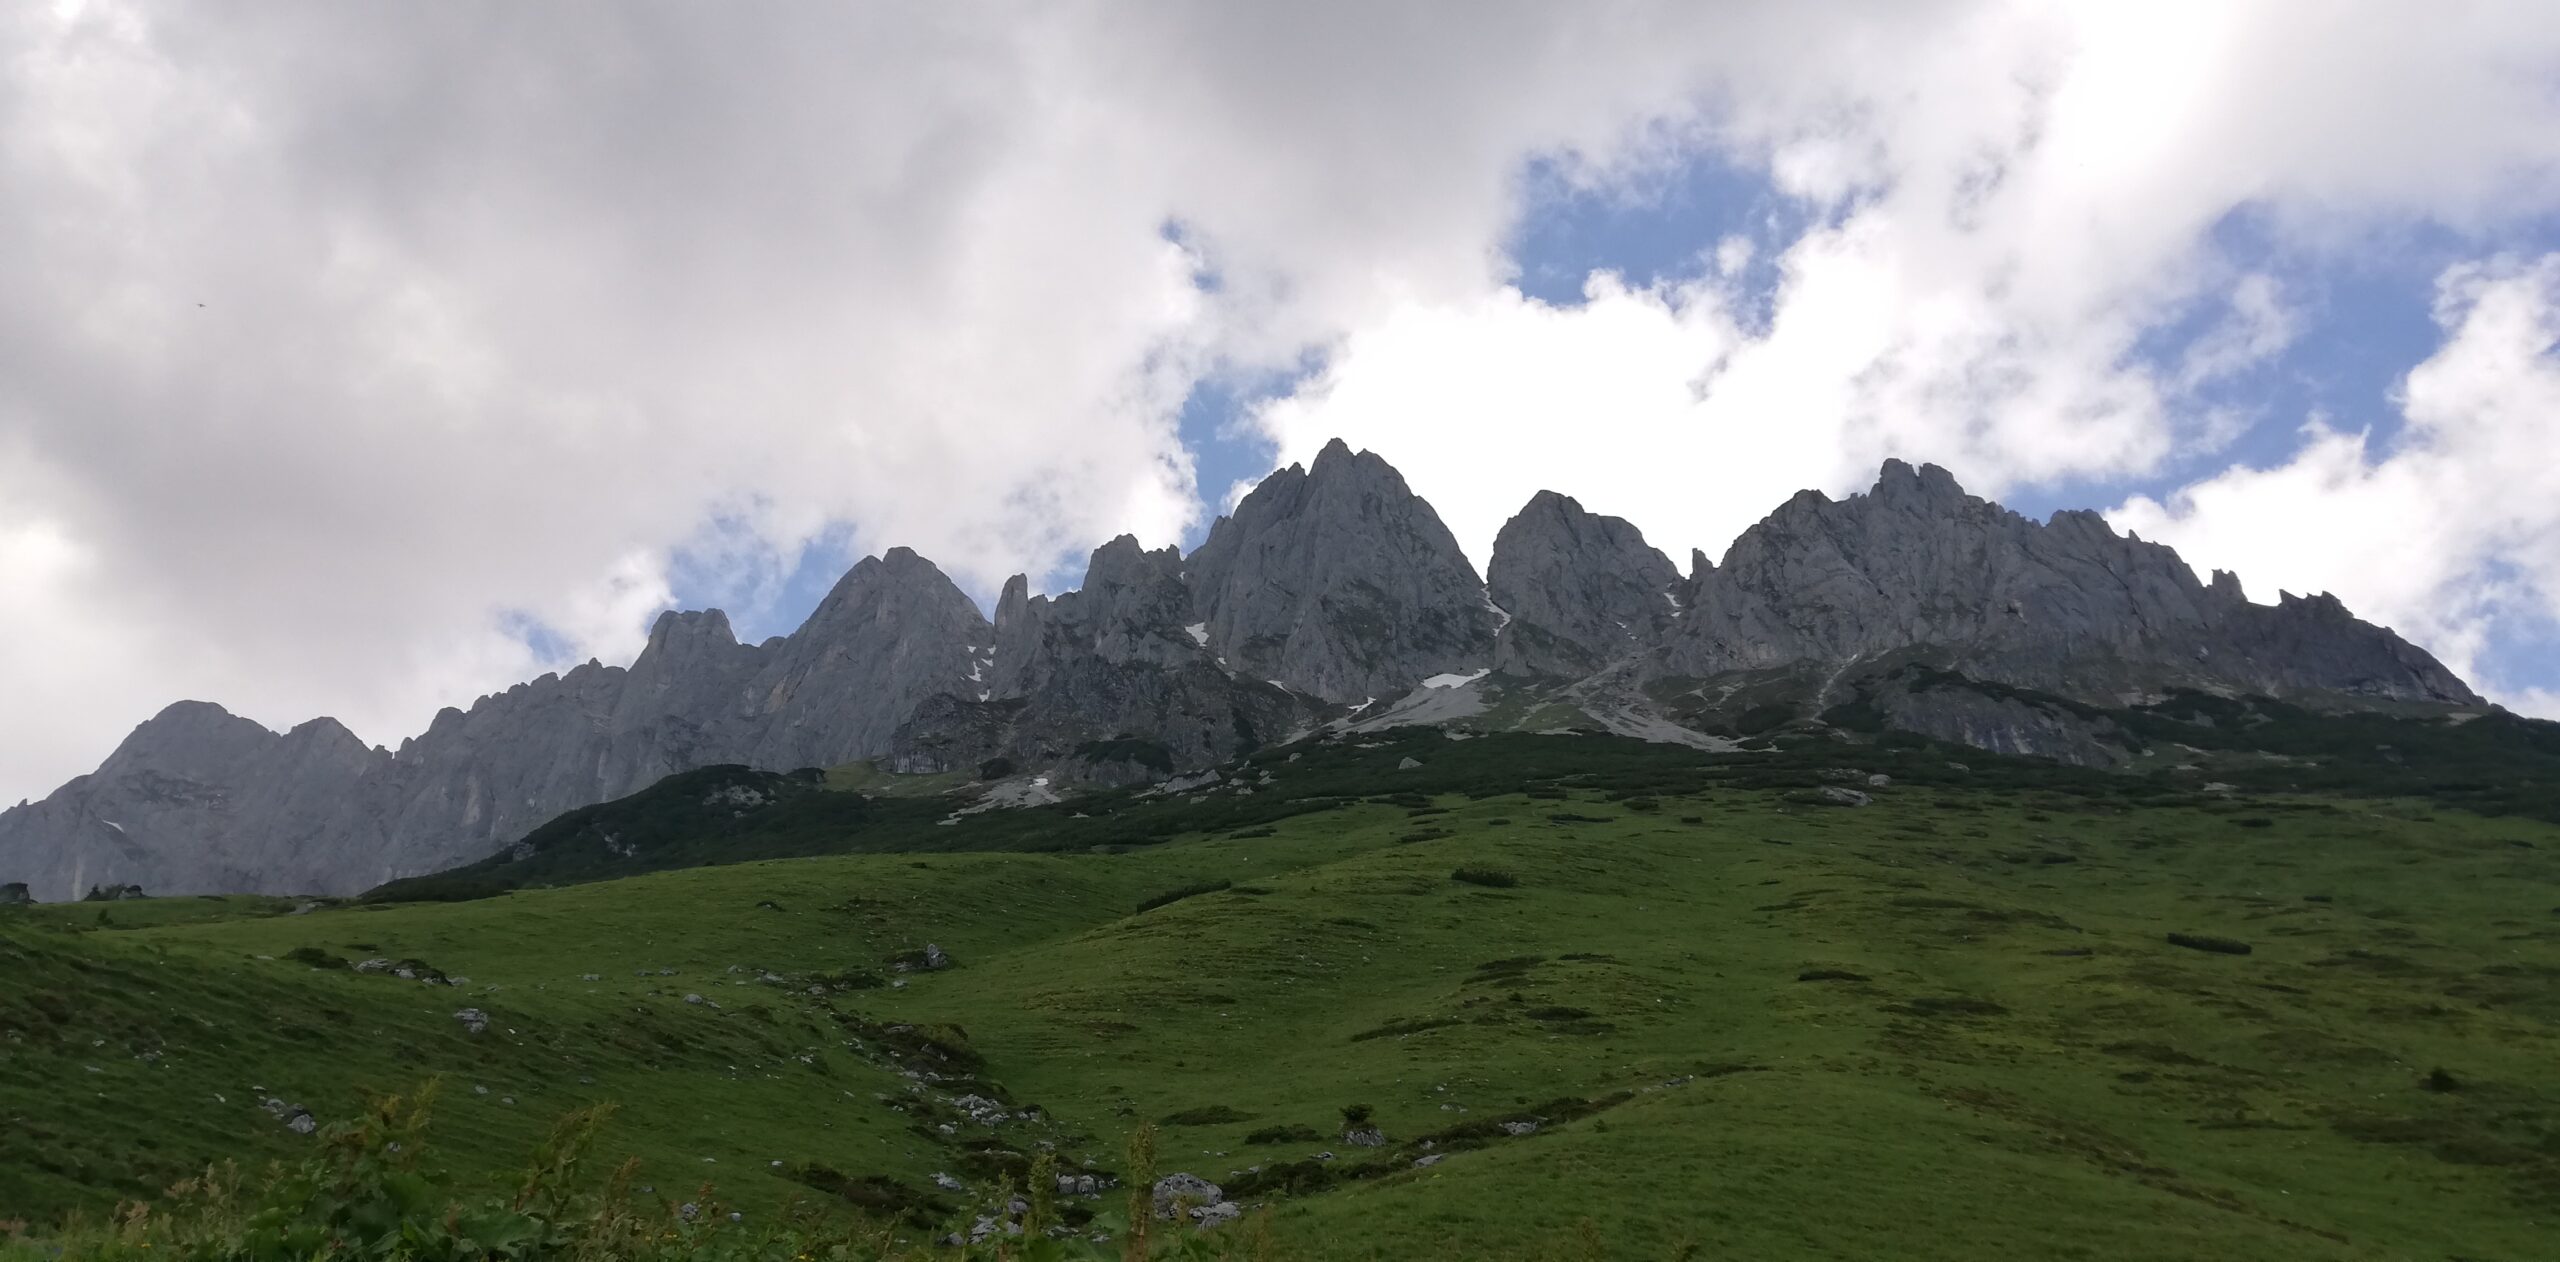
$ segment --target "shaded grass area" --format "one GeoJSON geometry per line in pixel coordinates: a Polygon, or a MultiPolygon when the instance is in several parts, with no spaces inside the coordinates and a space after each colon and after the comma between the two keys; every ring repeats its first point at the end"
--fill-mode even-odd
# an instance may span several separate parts
{"type": "Polygon", "coordinates": [[[1784,799],[1842,761],[1782,751],[1748,766],[1568,737],[1450,743],[1433,734],[1435,769],[1489,750],[1506,783],[1455,767],[1456,790],[1392,771],[1404,739],[1307,750],[1252,796],[1124,803],[1058,839],[1011,820],[1016,849],[836,856],[707,867],[468,901],[159,917],[153,900],[112,905],[143,927],[98,929],[70,907],[1,920],[0,1202],[45,1216],[142,1193],[210,1156],[307,1153],[258,1098],[346,1115],[360,1090],[446,1075],[439,1141],[459,1171],[498,1178],[560,1110],[610,1098],[623,1110],[598,1141],[670,1194],[708,1179],[753,1214],[802,1198],[895,1225],[922,1202],[967,1215],[1046,1143],[1074,1167],[1117,1171],[1121,1136],[1147,1118],[1171,1125],[1162,1161],[1270,1203],[1288,1256],[1537,1256],[1572,1251],[1588,1218],[1612,1255],[1997,1257],[2539,1257],[2560,1193],[2560,829],[2389,799],[2165,796],[2138,780],[2027,770],[1991,776],[1853,755],[1895,778],[1866,809],[1795,807],[1784,799]],[[420,961],[470,984],[444,988],[296,962],[294,951],[420,961]],[[891,962],[931,941],[958,964],[900,975],[891,962]],[[1382,1145],[1348,1144],[1340,1110],[1366,1104],[1382,1145]],[[1460,867],[1513,874],[1499,890],[1450,880],[1460,867]],[[1294,773],[1341,792],[1306,790],[1264,815],[1294,773]],[[2248,955],[2172,944],[2170,934],[2249,945],[2248,955]],[[1130,911],[1158,895],[1225,882],[1230,889],[1130,911]],[[1447,835],[1404,843],[1418,809],[1447,835]],[[474,1037],[451,1014],[468,1005],[492,1018],[474,1037]]]}

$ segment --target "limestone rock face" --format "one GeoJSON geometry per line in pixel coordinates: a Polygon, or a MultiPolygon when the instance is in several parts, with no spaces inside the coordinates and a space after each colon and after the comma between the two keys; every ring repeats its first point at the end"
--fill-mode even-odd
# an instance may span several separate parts
{"type": "MultiPolygon", "coordinates": [[[[1427,678],[1502,668],[1509,688],[1547,688],[1624,734],[1695,740],[1707,711],[1650,712],[1650,690],[1702,699],[1716,690],[1679,684],[1750,672],[1754,699],[1781,690],[1808,716],[1859,696],[1890,725],[1999,750],[2102,763],[2120,755],[2122,733],[2081,710],[2150,699],[2177,687],[2344,704],[2480,701],[2433,657],[2322,595],[2252,604],[2227,572],[2203,584],[2170,549],[2115,533],[2096,513],[2064,512],[2040,524],[1965,493],[1943,469],[1888,461],[1872,491],[1840,501],[1801,492],[1737,539],[1719,567],[1696,552],[1684,578],[1628,524],[1543,492],[1501,531],[1484,585],[1432,509],[1381,459],[1334,442],[1310,466],[1273,473],[1188,557],[1121,537],[1094,551],[1080,591],[1034,598],[1022,576],[1005,584],[992,624],[934,564],[903,548],[857,563],[793,635],[743,646],[719,611],[663,614],[628,669],[590,662],[439,713],[425,731],[387,752],[322,718],[280,734],[205,702],[179,702],[142,724],[94,772],[0,815],[0,889],[22,881],[36,899],[73,899],[92,886],[140,886],[153,892],[346,892],[487,857],[564,811],[629,794],[673,773],[724,762],[780,771],[878,758],[895,770],[973,769],[995,760],[1101,783],[1148,779],[1225,761],[1340,714],[1330,706],[1404,694],[1427,678]],[[1932,671],[2069,698],[2078,708],[1937,683],[1932,671]]],[[[1470,691],[1429,689],[1428,722],[1453,722],[1481,709],[1470,691]]]]}
{"type": "Polygon", "coordinates": [[[1482,583],[1439,517],[1382,458],[1335,441],[1306,470],[1293,465],[1264,479],[1227,518],[1220,519],[1184,568],[1194,622],[1204,625],[1211,650],[1237,672],[1338,703],[1394,695],[1435,674],[1479,670],[1491,665],[1498,614],[1488,604],[1482,583]]]}
{"type": "Polygon", "coordinates": [[[1509,617],[1499,632],[1494,666],[1505,673],[1578,678],[1659,641],[1679,612],[1680,576],[1663,554],[1646,544],[1639,530],[1622,518],[1591,514],[1572,498],[1542,490],[1498,532],[1487,572],[1489,596],[1509,617]]]}
{"type": "Polygon", "coordinates": [[[0,813],[0,863],[39,900],[74,899],[94,886],[136,884],[156,892],[257,888],[261,872],[335,853],[343,837],[369,835],[372,823],[363,779],[389,757],[367,749],[333,720],[314,720],[282,736],[206,702],[179,702],[138,726],[95,772],[75,779],[42,801],[0,813]]]}
{"type": "Polygon", "coordinates": [[[2388,631],[2351,619],[2333,602],[2293,602],[2270,609],[2239,599],[2236,581],[2206,588],[2170,548],[2117,534],[2094,512],[2063,512],[2042,525],[1964,493],[1944,469],[1887,461],[1873,491],[1836,503],[1814,491],[1800,493],[1738,538],[1721,566],[1694,582],[1695,601],[1663,644],[1666,667],[1689,676],[1807,664],[1840,671],[1893,654],[1919,653],[1975,678],[2043,690],[2100,704],[2120,704],[2174,686],[2247,689],[2280,695],[2314,691],[2406,700],[2476,703],[2478,699],[2438,663],[2388,631]]]}
{"type": "Polygon", "coordinates": [[[985,694],[974,703],[952,693],[923,708],[897,737],[894,760],[903,771],[967,769],[998,758],[1025,767],[1064,763],[1093,741],[1126,735],[1162,747],[1167,769],[1224,761],[1292,734],[1314,718],[1307,699],[1260,680],[1244,678],[1221,667],[1188,616],[1189,599],[1178,549],[1146,550],[1124,535],[1093,552],[1082,588],[1053,598],[1024,596],[1028,584],[1020,575],[1008,582],[999,601],[994,658],[985,694]]]}
{"type": "Polygon", "coordinates": [[[762,648],[738,644],[722,612],[664,613],[629,669],[590,663],[482,698],[467,711],[449,707],[395,753],[367,748],[334,719],[313,720],[281,736],[208,703],[180,702],[144,724],[97,770],[41,801],[0,813],[0,871],[46,901],[76,897],[93,884],[137,883],[156,892],[352,893],[400,876],[442,870],[492,853],[564,811],[629,794],[675,772],[728,761],[785,769],[841,763],[888,753],[893,735],[930,696],[971,688],[990,632],[975,606],[928,561],[899,548],[856,565],[798,632],[762,648]]]}
{"type": "Polygon", "coordinates": [[[747,714],[760,734],[737,761],[775,769],[834,765],[886,750],[895,731],[926,698],[948,693],[974,695],[980,685],[982,655],[993,642],[993,631],[974,603],[930,562],[906,548],[892,548],[880,558],[866,558],[844,576],[803,625],[776,652],[752,682],[747,714]]]}

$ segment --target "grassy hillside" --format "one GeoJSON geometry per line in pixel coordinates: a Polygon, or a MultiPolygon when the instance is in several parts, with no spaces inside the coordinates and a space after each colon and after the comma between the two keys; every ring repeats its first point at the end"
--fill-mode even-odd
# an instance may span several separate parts
{"type": "MultiPolygon", "coordinates": [[[[457,902],[380,903],[285,914],[274,900],[164,900],[30,909],[0,920],[0,1207],[41,1224],[148,1193],[214,1157],[291,1158],[312,1149],[260,1102],[350,1116],[366,1093],[444,1079],[431,1141],[462,1183],[503,1178],[566,1109],[618,1101],[601,1146],[638,1157],[646,1196],[689,1200],[706,1180],[753,1222],[793,1202],[881,1219],[919,1243],[966,1219],[1047,1143],[1066,1169],[1123,1173],[1125,1135],[1156,1122],[1162,1171],[1189,1170],[1272,1212],[1284,1256],[2542,1258],[2560,1226],[2560,828],[2403,799],[2232,795],[1915,750],[1805,748],[1752,762],[1591,738],[1409,736],[1291,751],[1187,799],[1117,798],[824,842],[905,849],[680,869],[457,902]],[[1865,808],[1816,805],[1825,763],[1893,774],[1865,808]],[[330,966],[377,957],[469,981],[449,986],[330,966]],[[1341,1110],[1370,1108],[1385,1146],[1347,1144],[1341,1110]],[[898,972],[930,942],[953,967],[898,972]]],[[[563,841],[550,878],[610,876],[610,864],[563,841]]]]}

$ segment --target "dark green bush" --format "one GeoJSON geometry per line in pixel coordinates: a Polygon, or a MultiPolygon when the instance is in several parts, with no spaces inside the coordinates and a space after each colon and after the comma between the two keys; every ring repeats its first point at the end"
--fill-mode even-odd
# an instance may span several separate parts
{"type": "Polygon", "coordinates": [[[1493,888],[1515,888],[1518,883],[1516,876],[1504,870],[1484,867],[1462,867],[1453,870],[1450,880],[1493,888]]]}
{"type": "Polygon", "coordinates": [[[348,961],[333,953],[311,946],[293,948],[284,958],[316,968],[326,970],[346,970],[352,967],[348,961]]]}
{"type": "Polygon", "coordinates": [[[1224,879],[1196,883],[1158,894],[1143,901],[1135,908],[1134,914],[1139,914],[1196,896],[1228,890],[1232,887],[1232,882],[1224,879]]]}
{"type": "Polygon", "coordinates": [[[1323,1141],[1327,1136],[1309,1125],[1279,1125],[1257,1129],[1246,1136],[1244,1142],[1250,1145],[1272,1145],[1288,1143],[1311,1143],[1323,1141]]]}
{"type": "Polygon", "coordinates": [[[1164,1125],[1193,1127],[1230,1124],[1251,1120],[1255,1115],[1242,1112],[1226,1105],[1209,1105],[1177,1112],[1162,1118],[1164,1125]]]}

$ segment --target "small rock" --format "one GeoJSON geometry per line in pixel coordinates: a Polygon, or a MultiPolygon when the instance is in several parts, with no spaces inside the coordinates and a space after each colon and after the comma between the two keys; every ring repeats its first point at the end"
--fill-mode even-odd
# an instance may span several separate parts
{"type": "Polygon", "coordinates": [[[1838,805],[1853,807],[1862,807],[1870,804],[1872,800],[1868,794],[1836,785],[1826,785],[1820,791],[1822,797],[1828,802],[1838,805]]]}
{"type": "Polygon", "coordinates": [[[1867,776],[1865,782],[1870,788],[1881,788],[1888,787],[1891,783],[1891,778],[1888,774],[1878,773],[1867,776]]]}
{"type": "Polygon", "coordinates": [[[1502,1130],[1508,1135],[1514,1137],[1525,1136],[1536,1132],[1540,1125],[1534,1121],[1506,1121],[1499,1124],[1502,1130]]]}
{"type": "Polygon", "coordinates": [[[1398,770],[1410,770],[1422,768],[1423,764],[1416,759],[1409,756],[1401,759],[1397,766],[1398,770]]]}
{"type": "Polygon", "coordinates": [[[285,1125],[292,1133],[303,1135],[313,1134],[317,1128],[317,1123],[313,1116],[306,1112],[298,1112],[286,1121],[285,1125]]]}
{"type": "Polygon", "coordinates": [[[1210,1205],[1223,1201],[1222,1191],[1219,1186],[1193,1174],[1178,1172],[1159,1179],[1153,1186],[1152,1197],[1156,1216],[1161,1219],[1171,1219],[1178,1205],[1210,1205]]]}
{"type": "Polygon", "coordinates": [[[1414,1165],[1418,1168],[1426,1168],[1445,1160],[1447,1154],[1434,1153],[1416,1159],[1414,1165]]]}
{"type": "Polygon", "coordinates": [[[932,1181],[936,1187],[944,1191],[957,1193],[967,1191],[966,1185],[954,1177],[942,1172],[936,1172],[932,1177],[932,1181]]]}
{"type": "Polygon", "coordinates": [[[477,1036],[484,1033],[490,1022],[489,1016],[481,1010],[474,1008],[465,1008],[455,1012],[452,1017],[462,1024],[468,1034],[477,1036]]]}
{"type": "Polygon", "coordinates": [[[1207,1230],[1239,1219],[1242,1215],[1241,1207],[1231,1201],[1222,1200],[1190,1210],[1190,1215],[1201,1230],[1207,1230]]]}
{"type": "Polygon", "coordinates": [[[1383,1147],[1386,1141],[1381,1130],[1375,1127],[1348,1129],[1341,1136],[1344,1142],[1356,1147],[1383,1147]]]}
{"type": "Polygon", "coordinates": [[[698,993],[686,993],[681,1001],[689,1005],[700,1005],[706,1002],[703,996],[698,993]]]}

